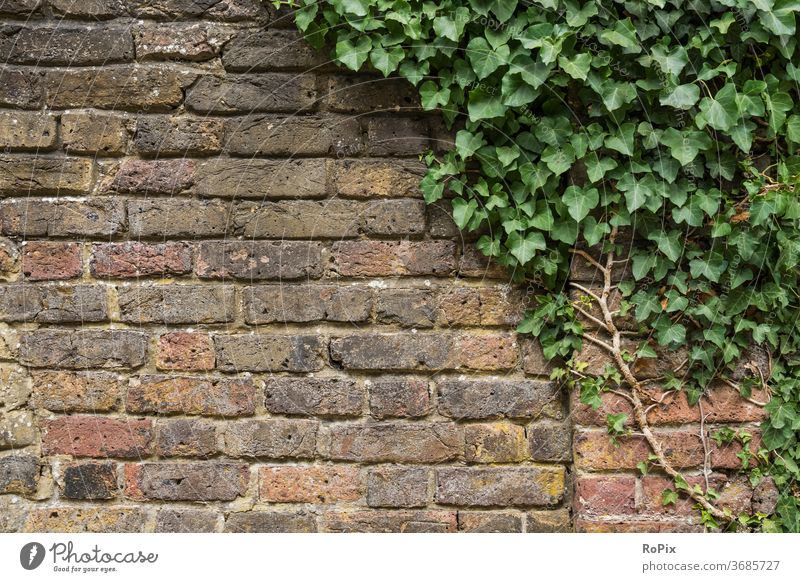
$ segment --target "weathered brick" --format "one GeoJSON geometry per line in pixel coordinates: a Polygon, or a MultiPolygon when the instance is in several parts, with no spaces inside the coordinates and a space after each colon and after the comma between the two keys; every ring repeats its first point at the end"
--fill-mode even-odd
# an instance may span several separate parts
{"type": "Polygon", "coordinates": [[[461,365],[470,369],[486,371],[495,371],[510,370],[516,367],[519,359],[519,347],[514,336],[508,335],[477,335],[475,336],[465,336],[458,339],[456,348],[460,356],[461,365]]]}
{"type": "Polygon", "coordinates": [[[142,200],[130,200],[127,207],[130,236],[137,238],[183,238],[190,239],[215,236],[224,236],[231,231],[233,223],[229,204],[218,200],[183,199],[177,198],[151,198],[142,200]]]}
{"type": "Polygon", "coordinates": [[[4,233],[19,236],[72,236],[79,237],[112,236],[124,230],[125,216],[124,201],[103,197],[97,197],[82,201],[50,199],[16,199],[4,201],[0,206],[0,224],[4,233]]]}
{"type": "Polygon", "coordinates": [[[448,290],[439,297],[438,302],[441,322],[447,325],[515,326],[519,321],[524,310],[519,294],[505,287],[497,288],[480,288],[456,287],[448,290]]]}
{"type": "Polygon", "coordinates": [[[21,367],[14,364],[0,364],[0,407],[4,407],[7,410],[14,410],[25,406],[31,393],[31,383],[28,377],[28,371],[21,367]]]}
{"type": "Polygon", "coordinates": [[[107,303],[106,298],[107,293],[105,287],[94,285],[56,286],[26,284],[0,285],[0,321],[50,323],[91,322],[104,321],[108,319],[107,303]]]}
{"type": "Polygon", "coordinates": [[[304,200],[273,202],[245,203],[238,206],[234,219],[236,227],[247,239],[260,238],[285,239],[340,239],[358,236],[364,229],[364,218],[361,208],[348,201],[336,200],[314,201],[304,200]]]}
{"type": "Polygon", "coordinates": [[[332,184],[338,196],[353,198],[397,198],[404,197],[421,198],[422,195],[418,185],[426,171],[423,163],[409,160],[394,160],[390,162],[378,160],[342,160],[330,162],[332,184]]]}
{"type": "MultiPolygon", "coordinates": [[[[35,112],[9,111],[2,111],[0,115],[0,141],[8,151],[19,150],[29,150],[44,151],[50,149],[55,145],[57,136],[56,119],[52,114],[35,112]]],[[[0,40],[0,53],[2,53],[3,41],[0,40]]],[[[0,39],[3,37],[0,29],[0,39]]]]}
{"type": "Polygon", "coordinates": [[[430,392],[427,379],[417,378],[387,377],[383,376],[381,378],[367,381],[369,392],[369,403],[371,414],[376,418],[381,419],[395,417],[421,417],[427,415],[431,410],[430,392]]]}
{"type": "Polygon", "coordinates": [[[526,374],[542,376],[550,376],[554,366],[551,362],[545,359],[540,343],[535,338],[520,338],[521,348],[522,346],[523,369],[526,374]]]}
{"type": "Polygon", "coordinates": [[[367,234],[385,236],[418,235],[425,233],[426,219],[425,202],[416,200],[376,200],[367,205],[366,210],[362,210],[365,223],[364,229],[367,234]]]}
{"type": "Polygon", "coordinates": [[[250,477],[248,465],[228,462],[164,463],[153,463],[129,464],[125,466],[125,496],[135,500],[170,501],[231,501],[246,493],[250,477]]]}
{"type": "Polygon", "coordinates": [[[67,112],[61,115],[61,138],[66,152],[81,154],[94,154],[100,156],[112,156],[121,155],[126,152],[129,136],[128,123],[126,119],[117,116],[91,112],[67,112]]]}
{"type": "Polygon", "coordinates": [[[338,273],[343,276],[368,277],[407,275],[422,275],[449,276],[455,268],[455,244],[450,241],[378,241],[360,240],[336,242],[333,247],[333,253],[338,273]]]}
{"type": "Polygon", "coordinates": [[[158,424],[158,432],[155,444],[155,453],[163,457],[205,457],[213,455],[217,452],[216,430],[214,425],[208,421],[193,419],[162,420],[158,424]]]}
{"type": "Polygon", "coordinates": [[[131,382],[127,392],[126,411],[135,413],[176,414],[222,416],[243,416],[252,415],[255,410],[255,386],[250,378],[176,377],[157,375],[147,375],[131,382]]]}
{"type": "Polygon", "coordinates": [[[436,301],[432,291],[420,289],[389,289],[378,292],[376,304],[376,319],[380,323],[398,324],[402,326],[420,328],[433,327],[437,317],[436,301]]]}
{"type": "Polygon", "coordinates": [[[216,353],[217,368],[224,371],[280,372],[278,371],[307,372],[318,371],[324,366],[323,355],[325,343],[319,336],[238,335],[214,335],[214,342],[216,353]]]}
{"type": "Polygon", "coordinates": [[[137,17],[171,21],[178,19],[202,18],[206,19],[226,21],[234,21],[249,20],[266,17],[267,13],[266,6],[257,0],[228,0],[224,2],[220,2],[205,0],[129,0],[127,4],[131,14],[137,17]]]}
{"type": "Polygon", "coordinates": [[[437,469],[436,501],[440,504],[466,506],[532,506],[555,505],[562,501],[565,490],[565,471],[563,467],[543,466],[534,467],[470,468],[450,467],[437,469]]]}
{"type": "Polygon", "coordinates": [[[265,404],[268,411],[274,414],[332,416],[359,416],[362,412],[364,397],[363,391],[353,378],[314,378],[310,377],[300,378],[272,377],[265,381],[265,404]]]}
{"type": "Polygon", "coordinates": [[[0,105],[24,109],[37,109],[42,105],[43,96],[42,77],[35,71],[4,68],[0,72],[0,105]]]}
{"type": "Polygon", "coordinates": [[[5,449],[15,449],[31,445],[36,441],[37,434],[32,411],[22,411],[0,412],[0,450],[5,449]]]}
{"type": "Polygon", "coordinates": [[[438,411],[444,416],[456,419],[480,419],[504,417],[515,418],[526,418],[537,417],[542,414],[557,418],[561,417],[560,392],[553,383],[530,380],[516,380],[497,378],[489,380],[477,379],[473,380],[448,378],[438,381],[438,411]]]}
{"type": "Polygon", "coordinates": [[[285,280],[318,278],[322,275],[327,256],[327,252],[321,243],[313,241],[263,241],[237,242],[200,242],[195,272],[200,278],[233,278],[251,280],[274,279],[285,280]]]}
{"type": "Polygon", "coordinates": [[[429,137],[430,130],[426,120],[406,119],[394,117],[368,119],[367,128],[368,151],[371,156],[415,156],[420,155],[430,148],[431,143],[429,137]]]}
{"type": "Polygon", "coordinates": [[[158,346],[156,356],[156,367],[160,370],[186,370],[195,371],[210,370],[214,368],[215,362],[214,347],[208,334],[202,333],[180,332],[171,332],[158,337],[158,346]]]}
{"type": "Polygon", "coordinates": [[[527,427],[528,444],[531,458],[536,461],[567,462],[572,459],[571,448],[571,427],[566,423],[546,421],[538,421],[527,427]]]}
{"type": "Polygon", "coordinates": [[[183,89],[194,75],[183,74],[174,70],[134,65],[116,67],[112,66],[96,69],[75,69],[53,70],[46,72],[44,77],[45,99],[49,106],[56,109],[84,107],[88,104],[100,109],[143,111],[166,111],[176,107],[183,101],[183,89]]]}
{"type": "Polygon", "coordinates": [[[8,0],[0,4],[0,14],[7,15],[28,15],[39,10],[42,4],[41,0],[8,0]]]}
{"type": "Polygon", "coordinates": [[[20,363],[34,367],[71,369],[88,369],[97,368],[118,369],[139,367],[145,363],[147,340],[145,333],[127,330],[98,330],[90,329],[74,330],[41,329],[21,334],[19,354],[20,363]]]}
{"type": "Polygon", "coordinates": [[[400,507],[404,508],[423,507],[427,505],[428,497],[428,470],[424,468],[393,466],[384,466],[369,470],[367,485],[367,504],[371,507],[400,507]]]}
{"type": "Polygon", "coordinates": [[[37,458],[29,455],[11,454],[13,455],[0,457],[0,494],[14,494],[27,495],[36,492],[40,471],[40,463],[37,458]]]}
{"type": "Polygon", "coordinates": [[[526,514],[526,531],[530,533],[564,533],[572,531],[570,514],[568,509],[563,508],[552,510],[539,510],[531,511],[526,514]]]}
{"type": "Polygon", "coordinates": [[[462,233],[454,221],[452,214],[452,207],[449,200],[442,200],[434,203],[427,206],[427,210],[429,227],[428,231],[431,238],[445,238],[452,239],[460,236],[467,240],[471,240],[478,232],[462,233]]]}
{"type": "Polygon", "coordinates": [[[251,73],[284,69],[294,69],[303,71],[316,70],[328,60],[322,52],[314,50],[297,30],[279,30],[271,29],[242,29],[224,48],[222,54],[222,63],[227,71],[251,73]]]}
{"type": "Polygon", "coordinates": [[[358,467],[329,465],[323,466],[280,466],[262,467],[259,472],[260,478],[259,496],[261,500],[273,503],[333,503],[357,500],[363,495],[363,487],[358,467]]]}
{"type": "Polygon", "coordinates": [[[457,274],[461,277],[478,278],[482,280],[500,280],[504,282],[509,282],[513,279],[510,272],[482,254],[474,245],[467,244],[463,246],[457,274]]]}
{"type": "MultiPolygon", "coordinates": [[[[312,107],[316,101],[315,76],[308,74],[298,74],[267,73],[263,74],[231,75],[224,78],[213,76],[201,76],[198,80],[187,92],[186,105],[192,111],[205,114],[214,114],[268,112],[282,112],[295,113],[312,107]]],[[[236,120],[229,127],[232,134],[241,123],[243,128],[247,127],[247,121],[236,120]]]]}
{"type": "Polygon", "coordinates": [[[224,435],[225,453],[234,457],[243,457],[281,459],[308,459],[314,456],[316,446],[318,422],[309,420],[279,419],[234,421],[226,425],[224,435]]]}
{"type": "Polygon", "coordinates": [[[636,478],[631,475],[613,475],[593,476],[581,475],[576,478],[575,487],[574,504],[576,513],[583,517],[589,516],[630,515],[636,513],[636,478]]]}
{"type": "MultiPolygon", "coordinates": [[[[666,349],[656,345],[651,345],[658,354],[658,358],[639,358],[632,363],[631,370],[638,379],[650,379],[660,377],[673,371],[686,360],[688,352],[685,347],[674,349],[666,349]]],[[[606,366],[612,363],[611,355],[603,348],[590,342],[584,342],[582,349],[574,356],[579,361],[586,364],[585,374],[598,375],[602,374],[606,366]]],[[[630,339],[622,339],[622,348],[634,354],[637,350],[640,342],[630,339]]]]}
{"type": "Polygon", "coordinates": [[[0,57],[6,64],[55,65],[82,66],[87,65],[105,65],[117,62],[131,62],[135,56],[133,42],[129,29],[118,27],[97,26],[90,28],[75,28],[63,22],[56,27],[44,26],[25,27],[9,26],[0,29],[0,57]]]}
{"type": "Polygon", "coordinates": [[[192,268],[191,248],[185,243],[170,242],[158,244],[151,244],[136,242],[124,242],[120,243],[99,243],[92,245],[92,256],[90,262],[91,273],[96,277],[135,277],[155,275],[177,275],[191,272],[192,268]]]}
{"type": "Polygon", "coordinates": [[[0,238],[0,281],[7,281],[15,279],[18,273],[20,254],[17,245],[12,241],[6,238],[0,238]]]}
{"type": "Polygon", "coordinates": [[[327,78],[324,98],[326,106],[329,110],[344,113],[368,113],[385,111],[402,112],[420,110],[419,94],[415,87],[404,79],[392,77],[386,78],[379,76],[337,76],[327,78]]]}
{"type": "Polygon", "coordinates": [[[465,458],[467,462],[482,463],[514,463],[522,461],[528,457],[526,449],[525,432],[524,427],[505,422],[490,424],[471,424],[464,427],[465,443],[465,458]]]}
{"type": "Polygon", "coordinates": [[[91,189],[93,178],[93,161],[85,159],[27,156],[12,156],[2,155],[0,159],[0,195],[23,196],[46,194],[75,195],[87,194],[91,189]]]}
{"type": "Polygon", "coordinates": [[[68,499],[85,500],[106,500],[116,498],[118,490],[116,464],[107,462],[83,462],[81,463],[70,463],[63,468],[63,482],[62,489],[64,497],[68,499]]]}
{"type": "Polygon", "coordinates": [[[148,420],[141,419],[75,415],[47,420],[43,422],[42,450],[45,455],[71,455],[77,457],[105,457],[136,458],[149,455],[151,450],[152,430],[152,423],[148,420]]]}
{"type": "Polygon", "coordinates": [[[48,0],[48,6],[53,10],[55,14],[71,18],[80,18],[90,20],[104,20],[120,16],[125,16],[128,14],[127,9],[127,2],[124,0],[48,0]]]}
{"type": "Polygon", "coordinates": [[[310,533],[318,531],[314,514],[306,512],[285,512],[250,511],[242,513],[231,513],[225,521],[225,531],[233,533],[310,533]]]}
{"type": "Polygon", "coordinates": [[[220,157],[207,161],[197,169],[195,191],[198,195],[231,198],[256,198],[260,200],[283,198],[321,198],[327,194],[325,161],[312,159],[300,160],[295,159],[289,160],[234,159],[220,157]]]}
{"type": "Polygon", "coordinates": [[[239,155],[298,156],[355,155],[363,151],[363,141],[358,120],[344,117],[293,116],[253,116],[225,120],[226,141],[225,149],[228,153],[239,155]]]}
{"type": "MultiPolygon", "coordinates": [[[[664,507],[662,500],[662,492],[667,489],[674,491],[675,487],[672,479],[662,475],[653,475],[641,477],[641,491],[638,509],[640,514],[653,514],[661,516],[680,516],[691,517],[696,515],[696,502],[684,494],[680,494],[676,503],[664,507]]],[[[734,515],[739,515],[743,513],[751,513],[752,509],[753,488],[745,476],[730,476],[719,473],[711,473],[708,477],[709,488],[714,490],[719,494],[719,498],[714,501],[715,506],[728,510],[734,515]]],[[[698,486],[705,490],[705,480],[703,476],[687,476],[687,482],[690,487],[698,486]]]]}
{"type": "Polygon", "coordinates": [[[120,193],[149,195],[164,194],[174,195],[189,189],[194,184],[196,164],[193,160],[145,160],[127,159],[120,166],[107,189],[120,193]]]}
{"type": "Polygon", "coordinates": [[[282,285],[247,286],[243,292],[243,300],[245,321],[250,324],[262,324],[279,322],[288,323],[299,323],[317,321],[352,322],[363,322],[369,318],[372,306],[372,293],[370,288],[347,285],[282,285]]]}
{"type": "Polygon", "coordinates": [[[219,55],[221,48],[234,34],[234,29],[206,23],[202,23],[183,25],[175,23],[163,24],[146,23],[134,30],[134,39],[137,60],[166,60],[207,61],[219,55]]]}
{"type": "Polygon", "coordinates": [[[27,515],[23,528],[24,532],[53,533],[51,532],[74,533],[88,532],[93,533],[133,533],[142,531],[145,521],[144,509],[131,507],[61,507],[32,509],[27,515]]]}
{"type": "Polygon", "coordinates": [[[216,531],[219,516],[216,512],[208,510],[181,509],[160,509],[156,516],[155,532],[160,533],[211,533],[216,531]]]}
{"type": "Polygon", "coordinates": [[[116,408],[122,389],[122,379],[114,373],[90,371],[72,372],[31,370],[33,402],[36,408],[41,408],[54,412],[106,412],[116,408]]]}
{"type": "Polygon", "coordinates": [[[346,369],[383,370],[411,370],[415,369],[436,370],[454,367],[457,355],[453,350],[454,340],[449,335],[426,334],[388,334],[384,335],[368,334],[359,334],[331,340],[330,352],[332,360],[346,369]]]}
{"type": "Polygon", "coordinates": [[[173,285],[142,285],[117,287],[119,308],[121,321],[133,323],[161,323],[168,324],[189,323],[193,324],[230,322],[234,319],[236,310],[233,286],[173,285]]]}
{"type": "Polygon", "coordinates": [[[705,533],[705,527],[699,524],[673,520],[668,521],[638,520],[602,520],[596,521],[584,519],[577,519],[575,523],[575,531],[580,533],[705,533]]]}
{"type": "Polygon", "coordinates": [[[214,119],[182,116],[175,117],[159,116],[140,116],[137,121],[134,139],[134,148],[140,154],[146,156],[168,156],[172,155],[185,156],[197,155],[203,156],[221,152],[223,137],[223,129],[222,122],[214,119]]]}
{"type": "Polygon", "coordinates": [[[365,462],[436,463],[458,458],[463,452],[463,435],[458,427],[450,423],[383,423],[364,425],[334,425],[325,428],[326,456],[331,459],[365,462]]]}
{"type": "Polygon", "coordinates": [[[514,533],[521,532],[523,520],[519,515],[497,512],[471,511],[458,511],[458,531],[468,533],[514,533]]]}
{"type": "Polygon", "coordinates": [[[353,511],[333,511],[325,513],[322,518],[322,530],[332,532],[391,533],[436,533],[455,532],[457,528],[457,516],[455,511],[429,510],[355,510],[353,511]]]}

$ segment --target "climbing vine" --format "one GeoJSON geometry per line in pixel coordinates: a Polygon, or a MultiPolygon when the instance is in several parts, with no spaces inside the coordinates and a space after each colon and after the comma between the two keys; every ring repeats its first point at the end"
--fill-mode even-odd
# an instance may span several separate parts
{"type": "Polygon", "coordinates": [[[796,192],[800,170],[800,73],[797,28],[799,0],[430,0],[293,0],[296,24],[314,46],[331,46],[335,62],[354,71],[369,67],[386,75],[400,75],[418,88],[423,109],[437,110],[456,131],[454,150],[425,156],[429,169],[421,185],[429,204],[448,195],[457,226],[482,233],[476,244],[482,253],[510,269],[516,280],[532,282],[545,290],[517,330],[538,337],[546,357],[564,362],[553,374],[579,389],[582,402],[599,408],[601,393],[614,392],[630,402],[634,415],[608,415],[608,429],[613,438],[634,429],[645,437],[653,453],[639,465],[643,473],[655,465],[672,477],[676,488],[663,491],[665,505],[686,494],[695,501],[707,525],[718,528],[800,532],[800,346],[799,323],[800,201],[796,192]],[[648,423],[647,410],[657,403],[638,365],[666,352],[684,354],[680,362],[657,379],[666,393],[685,392],[690,403],[699,405],[712,384],[724,382],[769,412],[759,449],[750,452],[750,434],[720,431],[712,436],[721,443],[738,439],[744,446],[741,457],[754,483],[770,474],[781,492],[775,515],[736,516],[716,504],[717,493],[707,485],[692,486],[669,461],[648,423]],[[607,353],[612,363],[601,374],[589,374],[578,353],[586,342],[607,353]],[[596,269],[596,281],[585,285],[569,279],[570,265],[578,258],[596,269]],[[750,362],[754,351],[765,355],[757,366],[750,362]],[[752,394],[768,394],[769,402],[758,402],[752,394]]]}

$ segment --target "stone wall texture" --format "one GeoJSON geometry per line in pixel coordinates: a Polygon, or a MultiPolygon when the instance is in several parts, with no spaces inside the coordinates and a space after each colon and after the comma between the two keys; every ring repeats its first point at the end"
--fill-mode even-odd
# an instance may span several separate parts
{"type": "MultiPolygon", "coordinates": [[[[419,153],[451,147],[452,136],[435,116],[421,114],[414,90],[401,81],[343,73],[299,38],[289,17],[258,0],[0,0],[0,479],[0,531],[437,532],[683,531],[700,527],[690,503],[663,509],[658,501],[666,482],[659,474],[640,476],[634,466],[648,451],[636,435],[609,442],[603,417],[555,387],[537,344],[512,333],[530,298],[526,290],[509,284],[509,274],[483,260],[449,218],[447,205],[425,207],[417,184],[424,171],[419,153]]],[[[676,463],[696,472],[704,459],[697,410],[680,404],[651,411],[676,463]]],[[[770,490],[754,490],[736,473],[736,449],[711,450],[714,482],[736,508],[752,509],[769,502],[770,490]]],[[[709,423],[757,424],[763,412],[721,388],[706,409],[709,423]]],[[[575,264],[574,276],[592,278],[585,265],[575,264]]],[[[607,399],[607,410],[619,411],[625,402],[607,399]]],[[[603,355],[586,353],[598,367],[603,355]]]]}

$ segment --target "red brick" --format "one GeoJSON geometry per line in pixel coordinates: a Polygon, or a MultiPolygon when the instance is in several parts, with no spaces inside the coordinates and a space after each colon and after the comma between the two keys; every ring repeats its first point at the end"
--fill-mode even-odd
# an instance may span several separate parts
{"type": "Polygon", "coordinates": [[[255,386],[250,378],[175,377],[155,375],[142,377],[132,382],[128,390],[125,405],[127,411],[139,414],[145,413],[227,416],[249,416],[255,412],[255,386]]]}
{"type": "Polygon", "coordinates": [[[177,194],[188,189],[193,185],[196,165],[193,160],[146,160],[128,159],[122,163],[108,188],[114,192],[144,195],[165,194],[177,194]]]}
{"type": "Polygon", "coordinates": [[[195,371],[210,370],[214,368],[215,356],[213,344],[208,334],[185,332],[173,332],[159,336],[156,358],[156,367],[161,370],[180,370],[195,371]]]}
{"type": "Polygon", "coordinates": [[[363,495],[363,484],[357,466],[334,466],[283,466],[263,467],[260,472],[260,500],[276,503],[332,503],[344,501],[355,501],[363,495]]]}
{"type": "Polygon", "coordinates": [[[82,270],[81,246],[76,243],[68,243],[31,241],[26,243],[23,247],[22,260],[22,270],[26,278],[30,280],[59,280],[80,277],[82,270]]]}
{"type": "Polygon", "coordinates": [[[455,245],[450,241],[401,241],[395,242],[362,240],[364,241],[342,241],[334,244],[333,253],[338,273],[343,276],[365,277],[407,275],[425,275],[446,276],[452,273],[455,267],[455,245]]]}
{"type": "MultiPolygon", "coordinates": [[[[660,475],[648,475],[641,478],[641,493],[640,512],[662,515],[673,515],[691,517],[697,515],[696,503],[687,495],[680,493],[678,501],[665,507],[662,502],[662,494],[665,489],[675,490],[673,479],[660,475]]],[[[753,489],[744,476],[728,476],[723,474],[715,473],[709,476],[709,486],[720,494],[720,498],[713,503],[716,507],[728,509],[735,515],[745,512],[750,513],[753,494],[753,489]]],[[[705,481],[702,476],[696,475],[686,477],[689,486],[694,487],[698,485],[705,489],[705,481]]]]}
{"type": "Polygon", "coordinates": [[[93,416],[69,416],[44,421],[43,453],[47,455],[62,454],[78,457],[107,457],[134,458],[151,454],[152,424],[149,420],[126,418],[127,419],[93,416]]]}
{"type": "Polygon", "coordinates": [[[191,247],[184,243],[176,243],[148,244],[136,242],[126,242],[124,243],[106,243],[94,244],[92,248],[92,257],[90,265],[92,274],[97,277],[135,277],[153,275],[172,275],[189,273],[192,269],[191,247]]]}
{"type": "Polygon", "coordinates": [[[636,478],[632,475],[606,475],[598,477],[581,475],[576,479],[575,486],[574,506],[577,513],[583,517],[588,516],[629,515],[636,513],[636,502],[635,498],[636,478]]]}
{"type": "Polygon", "coordinates": [[[704,526],[684,521],[657,521],[625,520],[597,521],[578,519],[575,524],[575,531],[585,533],[700,533],[705,531],[704,526]]]}
{"type": "Polygon", "coordinates": [[[490,371],[509,370],[515,368],[519,359],[519,347],[514,336],[486,336],[468,336],[460,338],[457,344],[457,349],[460,355],[460,362],[462,366],[473,370],[490,371]]]}

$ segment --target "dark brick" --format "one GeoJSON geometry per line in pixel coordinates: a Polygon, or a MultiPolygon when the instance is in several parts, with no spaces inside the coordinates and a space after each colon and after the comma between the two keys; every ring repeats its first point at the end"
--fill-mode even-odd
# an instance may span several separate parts
{"type": "Polygon", "coordinates": [[[463,452],[463,437],[459,428],[450,423],[382,423],[366,425],[334,425],[325,428],[326,457],[331,459],[364,462],[431,463],[437,463],[458,458],[463,452]]]}
{"type": "Polygon", "coordinates": [[[371,156],[416,156],[422,154],[432,146],[429,137],[430,128],[425,120],[407,119],[392,117],[374,118],[368,121],[367,128],[368,151],[371,156]]]}
{"type": "Polygon", "coordinates": [[[177,23],[161,24],[146,23],[134,30],[134,41],[138,60],[164,60],[207,61],[219,55],[221,48],[234,34],[234,29],[212,24],[202,23],[183,25],[177,23]]]}
{"type": "Polygon", "coordinates": [[[191,187],[194,182],[195,162],[191,160],[145,160],[127,159],[121,165],[107,189],[120,193],[148,195],[163,194],[173,195],[184,191],[191,187]]]}
{"type": "Polygon", "coordinates": [[[380,292],[377,297],[376,310],[376,320],[381,323],[398,324],[408,327],[423,328],[432,327],[437,318],[437,311],[433,292],[428,290],[410,289],[388,289],[380,292]]]}
{"type": "Polygon", "coordinates": [[[63,494],[66,499],[87,500],[106,500],[115,498],[118,490],[116,468],[115,463],[100,463],[91,462],[87,463],[72,463],[63,468],[63,494]]]}
{"type": "Polygon", "coordinates": [[[233,159],[220,157],[206,162],[197,169],[195,192],[199,195],[230,198],[255,198],[262,200],[285,198],[322,198],[327,194],[325,160],[285,160],[233,159]]]}
{"type": "Polygon", "coordinates": [[[392,77],[388,78],[364,76],[332,76],[327,79],[325,101],[327,108],[333,111],[350,114],[389,111],[395,112],[420,110],[419,92],[408,80],[392,77]]]}
{"type": "Polygon", "coordinates": [[[68,24],[55,27],[40,26],[30,27],[7,26],[0,29],[0,59],[9,64],[82,66],[87,65],[106,65],[117,62],[131,62],[134,57],[134,47],[130,31],[120,27],[71,28],[68,24]]]}
{"type": "Polygon", "coordinates": [[[183,238],[190,239],[215,236],[222,237],[231,231],[233,223],[229,204],[223,201],[173,198],[153,198],[142,200],[128,200],[128,217],[130,236],[137,238],[183,238]]]}
{"type": "Polygon", "coordinates": [[[368,381],[370,411],[373,416],[379,419],[395,417],[421,417],[427,415],[431,410],[430,393],[427,379],[394,377],[383,377],[368,381]]]}
{"type": "Polygon", "coordinates": [[[177,117],[155,116],[141,116],[137,121],[134,145],[137,152],[144,156],[206,156],[221,152],[223,137],[223,127],[221,121],[213,119],[182,116],[177,117]]]}
{"type": "Polygon", "coordinates": [[[236,310],[233,286],[172,285],[155,286],[143,285],[128,287],[117,287],[119,308],[121,321],[133,323],[159,323],[170,324],[187,323],[191,324],[228,322],[234,319],[236,310]]]}
{"type": "Polygon", "coordinates": [[[254,203],[244,203],[239,205],[234,218],[236,227],[248,239],[259,238],[284,239],[338,239],[355,237],[364,231],[364,222],[363,209],[349,201],[335,200],[316,201],[304,200],[254,203]]]}
{"type": "Polygon", "coordinates": [[[513,514],[497,512],[471,511],[458,511],[458,528],[460,532],[471,533],[514,533],[521,532],[523,520],[521,516],[513,514]]]}
{"type": "Polygon", "coordinates": [[[490,380],[443,379],[437,382],[439,395],[438,406],[441,415],[457,419],[479,419],[504,417],[515,418],[527,418],[536,417],[543,413],[556,418],[561,416],[560,394],[554,383],[529,380],[510,380],[498,378],[490,380]]]}
{"type": "Polygon", "coordinates": [[[356,155],[364,149],[360,126],[357,119],[342,117],[297,116],[250,116],[245,118],[239,118],[226,120],[226,152],[241,155],[294,156],[356,155]]]}
{"type": "Polygon", "coordinates": [[[528,426],[527,431],[529,448],[532,459],[537,461],[568,462],[572,459],[571,434],[571,428],[567,423],[540,421],[528,426]]]}
{"type": "Polygon", "coordinates": [[[223,3],[216,0],[130,0],[126,3],[132,15],[141,18],[148,18],[172,21],[178,19],[200,18],[225,21],[240,21],[265,18],[268,14],[266,5],[258,0],[227,0],[223,3]]]}
{"type": "Polygon", "coordinates": [[[23,322],[59,323],[104,321],[108,319],[106,300],[107,293],[105,287],[90,285],[64,286],[52,286],[21,284],[0,285],[0,321],[23,322]]]}
{"type": "Polygon", "coordinates": [[[217,452],[216,431],[215,427],[211,422],[194,419],[177,419],[175,420],[167,420],[159,422],[155,448],[156,454],[165,457],[205,457],[213,455],[217,452]]]}
{"type": "Polygon", "coordinates": [[[367,486],[367,504],[371,507],[401,507],[406,508],[426,506],[428,501],[428,470],[424,468],[411,468],[396,466],[382,466],[369,471],[367,486]]]}
{"type": "Polygon", "coordinates": [[[250,378],[211,378],[206,376],[200,377],[175,377],[159,375],[148,375],[130,383],[125,404],[127,412],[140,413],[202,415],[231,417],[252,415],[255,410],[255,386],[250,378]]]}
{"type": "Polygon", "coordinates": [[[19,236],[54,236],[58,237],[69,236],[81,237],[112,236],[124,230],[125,216],[124,201],[101,197],[80,201],[66,200],[19,199],[9,200],[0,204],[0,221],[4,233],[19,236]]]}
{"type": "Polygon", "coordinates": [[[436,533],[455,532],[457,528],[457,517],[456,512],[437,510],[396,511],[392,510],[354,510],[352,511],[333,511],[324,514],[322,524],[323,531],[336,532],[389,533],[436,533]]]}
{"type": "Polygon", "coordinates": [[[312,48],[297,30],[279,30],[271,29],[241,30],[223,49],[222,62],[226,70],[236,72],[252,73],[284,69],[296,69],[304,72],[314,70],[328,61],[323,52],[312,48]]]}
{"type": "Polygon", "coordinates": [[[233,533],[311,533],[317,531],[316,521],[313,514],[304,512],[281,512],[250,511],[242,513],[231,513],[228,517],[225,524],[225,531],[233,533]]]}
{"type": "Polygon", "coordinates": [[[243,294],[245,321],[251,324],[262,324],[280,322],[310,322],[314,321],[359,322],[366,321],[369,317],[372,305],[372,292],[369,288],[346,285],[267,285],[246,287],[243,294]]]}
{"type": "Polygon", "coordinates": [[[64,16],[69,18],[84,19],[92,21],[110,19],[119,16],[128,16],[127,5],[128,3],[124,0],[48,0],[48,4],[55,14],[64,16]]]}
{"type": "Polygon", "coordinates": [[[565,471],[563,467],[526,467],[464,468],[455,467],[437,469],[436,501],[440,504],[466,506],[531,506],[556,505],[562,501],[565,490],[565,471]]]}
{"type": "Polygon", "coordinates": [[[13,494],[28,495],[34,493],[37,489],[40,471],[40,464],[38,459],[28,455],[13,454],[9,456],[0,457],[0,494],[13,494]]]}
{"type": "Polygon", "coordinates": [[[233,422],[226,425],[224,435],[225,453],[233,457],[267,458],[274,459],[311,459],[315,453],[318,427],[317,421],[288,419],[268,419],[233,422]]]}
{"type": "Polygon", "coordinates": [[[313,278],[319,278],[323,273],[327,252],[321,243],[312,241],[254,241],[250,242],[200,242],[195,272],[200,278],[231,278],[251,280],[273,279],[286,280],[313,278]]]}
{"type": "Polygon", "coordinates": [[[426,224],[425,202],[416,200],[378,200],[370,203],[363,212],[363,216],[365,224],[364,229],[369,234],[385,236],[418,235],[425,232],[426,224]]]}
{"type": "Polygon", "coordinates": [[[358,416],[362,413],[364,397],[363,389],[359,387],[354,379],[344,378],[296,378],[272,377],[265,381],[265,402],[267,410],[274,414],[332,416],[358,416]]]}
{"type": "Polygon", "coordinates": [[[40,329],[23,333],[20,338],[19,361],[25,365],[35,367],[73,369],[85,369],[98,368],[117,369],[134,368],[143,365],[145,361],[147,341],[146,335],[140,332],[125,330],[96,330],[90,329],[72,330],[40,329]]]}
{"type": "Polygon", "coordinates": [[[152,463],[130,464],[125,466],[125,496],[135,500],[172,501],[231,501],[246,493],[250,477],[248,465],[228,462],[188,463],[163,463],[152,463]]]}
{"type": "Polygon", "coordinates": [[[281,371],[302,372],[319,371],[324,365],[322,357],[326,343],[318,336],[232,335],[214,335],[214,341],[216,352],[217,368],[224,371],[232,371],[277,372],[281,371]]]}
{"type": "MultiPolygon", "coordinates": [[[[232,113],[279,112],[295,113],[305,109],[310,109],[316,102],[315,76],[303,74],[299,75],[293,74],[268,73],[264,74],[230,75],[224,78],[203,75],[187,93],[186,106],[194,112],[215,115],[232,113]]],[[[241,119],[229,126],[234,132],[241,119]]]]}
{"type": "Polygon", "coordinates": [[[157,514],[156,519],[155,532],[160,533],[211,533],[216,531],[219,516],[216,512],[208,510],[182,509],[160,509],[157,514]]]}
{"type": "Polygon", "coordinates": [[[0,5],[0,14],[7,15],[28,15],[39,10],[42,4],[41,0],[4,0],[0,5]]]}
{"type": "Polygon", "coordinates": [[[434,370],[449,368],[454,366],[457,355],[454,351],[454,342],[452,337],[447,335],[421,334],[410,335],[404,334],[390,334],[384,335],[368,334],[359,334],[331,340],[331,359],[346,369],[383,370],[411,370],[415,369],[434,370]]]}
{"type": "Polygon", "coordinates": [[[35,71],[5,68],[0,71],[0,105],[24,109],[36,109],[41,106],[43,99],[42,77],[35,71]]]}

